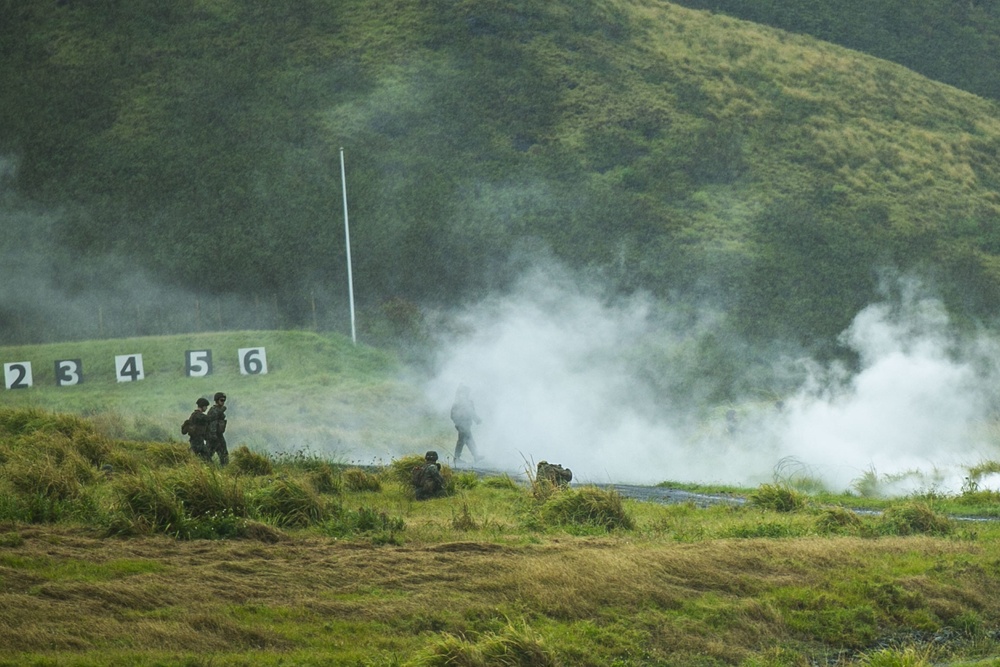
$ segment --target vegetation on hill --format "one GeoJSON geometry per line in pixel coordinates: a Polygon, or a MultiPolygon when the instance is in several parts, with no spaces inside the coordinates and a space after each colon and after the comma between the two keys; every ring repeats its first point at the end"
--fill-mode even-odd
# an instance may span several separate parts
{"type": "MultiPolygon", "coordinates": [[[[277,326],[342,324],[346,314],[339,149],[346,148],[355,280],[361,309],[409,331],[423,308],[464,302],[507,285],[528,263],[557,260],[600,277],[613,294],[643,290],[678,303],[711,303],[725,313],[731,331],[757,340],[784,338],[827,349],[858,310],[877,297],[882,274],[913,271],[933,281],[955,313],[989,319],[1000,304],[1000,165],[1000,118],[995,104],[881,60],[807,37],[667,3],[607,0],[578,3],[526,0],[383,2],[308,0],[289,5],[266,2],[36,2],[4,0],[0,39],[0,142],[5,226],[0,254],[34,253],[18,267],[33,280],[1,303],[6,341],[78,339],[73,320],[44,310],[45,303],[95,290],[110,310],[132,268],[201,296],[233,295],[274,305],[277,326]],[[40,284],[52,290],[35,303],[19,295],[40,284]]],[[[162,316],[160,333],[191,329],[190,319],[162,316]]],[[[189,304],[163,306],[190,313],[189,304]]],[[[906,49],[907,33],[892,43],[906,49]]]]}
{"type": "Polygon", "coordinates": [[[903,65],[925,76],[991,99],[1000,99],[1000,8],[993,2],[938,0],[912,2],[897,0],[838,0],[819,3],[803,3],[792,0],[768,0],[749,3],[736,0],[679,0],[678,5],[720,12],[746,20],[812,36],[903,65]]]}

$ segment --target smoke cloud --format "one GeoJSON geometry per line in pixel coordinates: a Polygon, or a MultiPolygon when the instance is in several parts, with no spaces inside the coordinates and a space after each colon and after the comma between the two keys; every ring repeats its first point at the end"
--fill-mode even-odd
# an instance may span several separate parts
{"type": "MultiPolygon", "coordinates": [[[[665,317],[645,298],[608,302],[594,289],[562,270],[534,270],[510,295],[488,298],[460,316],[465,334],[446,345],[439,371],[425,391],[438,411],[446,414],[459,384],[470,386],[482,422],[474,431],[482,464],[515,473],[531,472],[540,460],[566,465],[580,482],[654,483],[669,481],[754,485],[792,474],[818,480],[832,491],[847,491],[867,476],[878,478],[885,491],[902,493],[920,489],[959,490],[969,468],[998,454],[988,428],[996,401],[995,342],[985,337],[959,337],[938,300],[922,295],[918,284],[904,285],[901,298],[865,308],[842,335],[842,342],[856,352],[861,362],[853,369],[785,354],[773,359],[774,376],[796,381],[783,395],[765,401],[757,394],[724,406],[672,404],[650,382],[642,351],[645,340],[679,350],[704,331],[705,321],[665,317]]],[[[669,364],[656,370],[671,373],[669,364]]]]}

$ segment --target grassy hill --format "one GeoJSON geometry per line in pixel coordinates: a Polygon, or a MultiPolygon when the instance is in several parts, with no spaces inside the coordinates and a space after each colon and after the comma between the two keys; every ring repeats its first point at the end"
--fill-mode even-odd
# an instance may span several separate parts
{"type": "Polygon", "coordinates": [[[326,456],[332,460],[351,460],[354,455],[366,457],[366,461],[424,451],[432,444],[452,444],[448,416],[432,414],[413,383],[406,380],[404,368],[392,356],[369,347],[352,345],[350,339],[305,332],[242,331],[0,348],[4,363],[31,362],[34,382],[32,388],[5,390],[0,397],[0,406],[33,407],[55,412],[87,415],[103,425],[108,435],[129,439],[187,442],[180,432],[180,423],[191,413],[199,396],[211,397],[217,391],[227,392],[231,428],[226,432],[232,448],[245,444],[256,450],[326,456]],[[141,354],[146,378],[132,382],[117,382],[115,355],[141,354]],[[267,360],[267,374],[241,375],[237,349],[263,346],[267,360]],[[213,372],[208,377],[187,377],[185,350],[212,350],[213,372]],[[54,362],[65,359],[81,360],[84,382],[73,386],[56,386],[54,362]]]}
{"type": "MultiPolygon", "coordinates": [[[[926,78],[895,64],[811,38],[668,3],[609,0],[586,2],[338,2],[310,0],[286,8],[267,3],[172,3],[155,9],[129,3],[43,5],[11,0],[2,38],[0,146],[11,158],[5,207],[15,231],[35,230],[44,212],[57,246],[34,240],[39,263],[25,263],[26,285],[52,284],[55,292],[34,303],[7,296],[10,341],[74,336],[72,324],[46,310],[52,301],[115,295],[121,269],[139,265],[162,283],[203,294],[208,290],[276,304],[278,326],[297,326],[318,311],[323,327],[341,324],[344,310],[339,148],[347,149],[356,279],[361,307],[371,322],[387,302],[423,309],[466,302],[505,287],[540,256],[599,276],[614,294],[645,290],[675,302],[712,303],[725,312],[729,329],[758,341],[780,338],[828,348],[854,315],[878,296],[883,274],[914,272],[935,285],[956,315],[989,321],[997,303],[1000,117],[995,103],[926,78]]],[[[5,254],[21,249],[14,235],[5,240],[5,254]]]]}

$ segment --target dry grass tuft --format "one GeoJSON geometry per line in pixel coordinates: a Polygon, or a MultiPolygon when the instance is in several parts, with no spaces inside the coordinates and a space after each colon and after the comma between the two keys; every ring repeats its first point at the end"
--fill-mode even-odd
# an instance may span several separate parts
{"type": "Polygon", "coordinates": [[[238,448],[232,453],[231,464],[236,472],[250,476],[266,476],[273,475],[274,471],[274,467],[271,460],[268,456],[252,451],[244,445],[238,448]]]}
{"type": "Polygon", "coordinates": [[[794,512],[805,508],[807,504],[807,496],[801,492],[786,485],[780,484],[763,484],[757,489],[748,495],[749,504],[756,507],[781,512],[794,512]]]}
{"type": "Polygon", "coordinates": [[[381,491],[382,485],[378,476],[356,467],[345,470],[342,474],[342,480],[344,485],[348,490],[356,492],[377,492],[381,491]]]}
{"type": "Polygon", "coordinates": [[[617,529],[630,530],[635,527],[633,520],[624,507],[621,495],[616,490],[606,490],[591,486],[586,486],[578,489],[563,488],[549,497],[541,507],[541,515],[546,522],[555,525],[573,525],[598,527],[610,531],[617,529]]]}
{"type": "Polygon", "coordinates": [[[933,535],[947,535],[953,533],[954,525],[952,521],[946,517],[937,513],[925,503],[917,501],[894,506],[886,509],[881,518],[880,525],[883,533],[903,536],[920,534],[933,535]]]}

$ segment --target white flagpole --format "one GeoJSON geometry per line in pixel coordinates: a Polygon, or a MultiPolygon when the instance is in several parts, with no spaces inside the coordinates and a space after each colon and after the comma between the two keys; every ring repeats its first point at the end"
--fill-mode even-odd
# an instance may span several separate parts
{"type": "Polygon", "coordinates": [[[344,163],[344,151],[341,147],[340,154],[343,198],[346,254],[348,273],[348,280],[350,307],[351,330],[352,342],[356,345],[355,312],[352,269],[350,237],[349,232],[348,213],[346,183],[346,175],[344,163]]]}

